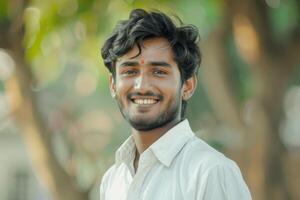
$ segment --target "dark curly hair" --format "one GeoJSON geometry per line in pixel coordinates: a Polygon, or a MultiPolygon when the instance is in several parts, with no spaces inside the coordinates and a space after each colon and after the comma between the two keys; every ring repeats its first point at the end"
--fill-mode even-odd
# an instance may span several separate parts
{"type": "MultiPolygon", "coordinates": [[[[138,46],[139,52],[137,56],[141,53],[141,46],[143,41],[150,38],[158,37],[162,37],[167,39],[171,45],[175,60],[179,68],[182,83],[188,79],[194,74],[197,74],[201,61],[201,54],[197,42],[199,38],[199,33],[197,28],[192,25],[183,25],[179,17],[180,26],[176,26],[172,19],[162,12],[156,11],[148,12],[142,9],[133,9],[131,12],[128,20],[120,21],[110,37],[105,42],[101,50],[101,54],[105,65],[115,78],[115,64],[117,59],[125,54],[136,45],[138,46]]],[[[185,111],[186,103],[184,100],[183,105],[182,116],[183,118],[185,111]]]]}

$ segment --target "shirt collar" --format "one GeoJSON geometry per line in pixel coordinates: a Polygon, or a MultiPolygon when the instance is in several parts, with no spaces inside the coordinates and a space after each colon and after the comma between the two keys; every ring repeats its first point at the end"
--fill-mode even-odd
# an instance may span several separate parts
{"type": "Polygon", "coordinates": [[[130,164],[133,160],[135,156],[136,148],[134,140],[132,134],[119,148],[116,152],[115,157],[115,161],[116,165],[120,165],[123,162],[129,166],[130,164]]]}
{"type": "Polygon", "coordinates": [[[153,152],[159,161],[166,166],[169,167],[172,162],[176,156],[181,150],[188,141],[190,138],[194,136],[194,134],[190,127],[189,123],[187,119],[186,119],[176,125],[168,131],[158,140],[149,147],[153,152]]]}
{"type": "MultiPolygon", "coordinates": [[[[190,127],[189,123],[187,119],[186,119],[176,125],[169,130],[155,142],[149,148],[160,162],[166,166],[169,167],[173,160],[190,138],[194,136],[194,134],[190,127]]],[[[116,153],[116,166],[123,162],[128,165],[130,165],[134,159],[136,148],[134,140],[132,134],[119,148],[116,153]]]]}

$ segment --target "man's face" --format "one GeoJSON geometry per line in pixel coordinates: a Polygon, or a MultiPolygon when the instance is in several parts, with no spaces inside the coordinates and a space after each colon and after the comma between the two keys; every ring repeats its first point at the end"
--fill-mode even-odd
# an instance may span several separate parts
{"type": "Polygon", "coordinates": [[[180,73],[177,65],[173,58],[172,50],[168,41],[163,38],[153,38],[144,41],[141,48],[141,53],[138,57],[134,57],[138,54],[138,47],[136,46],[127,53],[118,59],[116,63],[116,74],[114,79],[110,77],[110,84],[111,90],[117,101],[121,112],[124,117],[136,130],[145,131],[164,126],[172,122],[179,121],[180,119],[181,104],[183,91],[181,85],[180,73]]]}

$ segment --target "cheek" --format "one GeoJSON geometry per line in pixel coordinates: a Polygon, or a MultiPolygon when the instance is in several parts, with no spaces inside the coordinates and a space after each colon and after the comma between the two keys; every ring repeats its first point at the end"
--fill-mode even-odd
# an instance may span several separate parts
{"type": "Polygon", "coordinates": [[[175,79],[170,79],[172,80],[164,81],[159,84],[162,89],[163,89],[165,93],[172,95],[174,95],[180,92],[181,92],[181,84],[179,80],[175,79]]]}
{"type": "Polygon", "coordinates": [[[126,88],[126,82],[119,78],[118,78],[116,82],[116,90],[118,91],[122,91],[125,86],[126,88]]]}
{"type": "Polygon", "coordinates": [[[117,95],[121,98],[125,98],[122,96],[127,93],[130,88],[130,84],[131,86],[130,82],[126,81],[125,81],[121,79],[122,80],[117,81],[116,84],[116,91],[117,95]]]}

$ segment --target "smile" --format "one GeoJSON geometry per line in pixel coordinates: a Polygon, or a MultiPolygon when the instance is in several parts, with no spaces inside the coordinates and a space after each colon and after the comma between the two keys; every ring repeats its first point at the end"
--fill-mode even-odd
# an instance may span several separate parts
{"type": "Polygon", "coordinates": [[[152,105],[158,102],[158,100],[154,99],[132,99],[133,103],[141,105],[152,105]]]}

